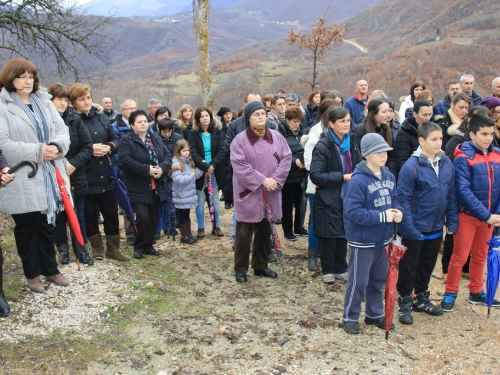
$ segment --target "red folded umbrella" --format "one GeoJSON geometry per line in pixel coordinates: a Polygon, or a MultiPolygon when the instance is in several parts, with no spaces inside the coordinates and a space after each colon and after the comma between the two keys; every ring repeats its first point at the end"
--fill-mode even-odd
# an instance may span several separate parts
{"type": "Polygon", "coordinates": [[[400,261],[407,250],[407,248],[401,244],[401,237],[397,235],[397,223],[394,224],[394,235],[388,247],[385,247],[389,262],[389,266],[386,284],[385,287],[385,315],[386,333],[385,337],[388,341],[389,332],[393,321],[396,296],[396,285],[398,277],[398,272],[397,265],[400,261]]]}
{"type": "Polygon", "coordinates": [[[76,239],[81,246],[84,246],[83,236],[82,235],[78,219],[73,206],[72,201],[65,186],[65,182],[59,170],[55,167],[56,178],[61,195],[63,204],[64,206],[70,227],[74,234],[76,239]]]}

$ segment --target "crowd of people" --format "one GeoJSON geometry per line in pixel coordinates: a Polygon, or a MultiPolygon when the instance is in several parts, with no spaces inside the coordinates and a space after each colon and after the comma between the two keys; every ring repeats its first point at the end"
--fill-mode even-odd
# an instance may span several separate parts
{"type": "MultiPolygon", "coordinates": [[[[415,81],[398,105],[381,89],[370,91],[367,80],[357,81],[354,95],[345,100],[337,90],[311,90],[306,103],[296,94],[282,89],[262,97],[256,92],[247,93],[239,113],[224,105],[214,115],[210,108],[182,105],[176,114],[157,99],[150,99],[147,110],[138,109],[134,98],[123,99],[117,112],[108,96],[97,105],[90,85],[76,83],[69,87],[57,82],[43,90],[35,64],[16,57],[5,64],[0,72],[0,211],[12,215],[15,225],[14,236],[29,290],[44,294],[44,281],[67,287],[71,281],[60,272],[54,247],[62,265],[70,263],[67,216],[56,177],[61,175],[70,194],[83,239],[83,246],[70,241],[77,260],[90,266],[106,258],[124,262],[130,260],[121,251],[119,215],[123,214],[123,231],[136,259],[161,255],[154,245],[163,235],[176,237],[179,229],[181,243],[193,245],[208,235],[223,237],[220,222],[220,203],[233,212],[234,268],[236,282],[246,282],[250,265],[256,276],[277,278],[267,264],[276,261],[272,228],[280,223],[285,241],[296,241],[298,236],[307,236],[308,270],[321,272],[323,283],[347,282],[343,319],[344,331],[358,334],[362,301],[366,300],[365,323],[385,329],[382,288],[386,280],[388,264],[385,249],[394,234],[393,222],[397,224],[407,251],[399,266],[398,293],[398,314],[400,323],[413,324],[412,312],[423,312],[435,316],[454,309],[461,275],[469,277],[469,303],[486,305],[483,276],[489,239],[500,222],[500,151],[498,145],[500,122],[500,77],[492,80],[492,95],[485,99],[474,90],[474,76],[467,74],[448,83],[446,97],[436,103],[432,92],[423,81],[415,81]],[[443,277],[446,284],[444,298],[438,306],[430,302],[429,282],[441,248],[443,277]],[[27,159],[39,163],[38,173],[31,179],[24,173],[11,174],[9,168],[27,159]],[[205,206],[211,219],[211,231],[205,231],[205,206]],[[197,228],[192,228],[190,211],[195,210],[197,228]]],[[[0,272],[0,316],[11,314],[3,294],[0,272]]]]}

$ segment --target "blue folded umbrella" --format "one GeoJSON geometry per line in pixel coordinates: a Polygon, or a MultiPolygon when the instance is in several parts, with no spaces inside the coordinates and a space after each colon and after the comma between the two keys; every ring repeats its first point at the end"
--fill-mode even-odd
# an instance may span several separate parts
{"type": "Polygon", "coordinates": [[[498,287],[500,268],[499,259],[500,237],[499,231],[496,226],[493,237],[488,241],[489,249],[487,259],[487,269],[486,290],[487,294],[486,296],[486,300],[488,308],[488,318],[490,315],[490,310],[498,287]]]}

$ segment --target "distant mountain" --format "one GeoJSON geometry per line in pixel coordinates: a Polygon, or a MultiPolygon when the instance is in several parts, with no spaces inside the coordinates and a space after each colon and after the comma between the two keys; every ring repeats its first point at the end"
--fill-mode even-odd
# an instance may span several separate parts
{"type": "MultiPolygon", "coordinates": [[[[271,22],[296,23],[307,27],[326,13],[327,19],[331,22],[339,22],[353,16],[384,0],[318,0],[308,3],[303,0],[289,0],[285,3],[277,1],[261,0],[211,0],[211,9],[239,9],[251,11],[257,16],[271,22]]],[[[90,8],[92,13],[100,15],[106,15],[111,14],[117,17],[143,17],[156,18],[188,13],[192,12],[192,0],[153,0],[141,2],[139,7],[137,0],[91,0],[83,5],[90,8]]]]}
{"type": "MultiPolygon", "coordinates": [[[[153,17],[169,16],[184,13],[192,12],[192,0],[154,0],[142,1],[139,6],[137,0],[92,0],[83,5],[91,9],[92,13],[100,15],[106,15],[111,14],[120,17],[132,17],[136,16],[147,17],[153,17]]],[[[224,9],[236,7],[243,0],[211,0],[211,9],[224,9]]]]}

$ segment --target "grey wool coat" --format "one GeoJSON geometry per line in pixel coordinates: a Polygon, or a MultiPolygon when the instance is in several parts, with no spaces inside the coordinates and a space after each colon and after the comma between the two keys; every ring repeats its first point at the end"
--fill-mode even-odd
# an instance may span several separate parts
{"type": "MultiPolygon", "coordinates": [[[[0,211],[9,214],[18,214],[43,211],[47,208],[47,203],[44,177],[41,171],[43,159],[43,148],[44,144],[39,142],[35,127],[24,112],[10,96],[4,87],[0,93],[0,148],[9,165],[12,166],[23,160],[31,160],[39,163],[39,171],[32,180],[27,178],[27,169],[22,169],[17,172],[14,180],[5,187],[0,188],[0,211]]],[[[56,167],[64,178],[67,191],[70,191],[66,170],[66,161],[64,157],[68,151],[70,143],[69,131],[67,127],[51,101],[51,95],[42,91],[34,92],[41,100],[43,104],[43,110],[47,119],[50,133],[50,143],[56,143],[61,147],[62,151],[54,161],[56,167]]]]}

